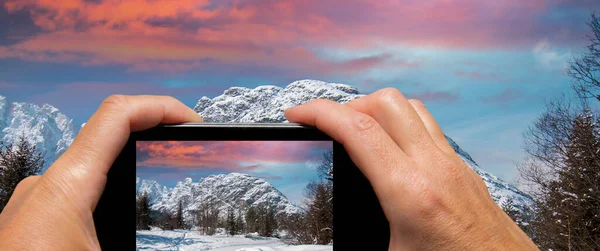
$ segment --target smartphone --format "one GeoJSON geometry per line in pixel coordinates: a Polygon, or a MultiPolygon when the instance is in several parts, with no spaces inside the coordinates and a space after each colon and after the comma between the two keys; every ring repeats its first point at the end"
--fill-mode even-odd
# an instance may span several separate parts
{"type": "Polygon", "coordinates": [[[106,187],[94,213],[94,221],[99,242],[103,250],[310,250],[389,250],[389,225],[370,183],[353,163],[342,145],[314,127],[290,123],[280,124],[237,124],[189,123],[176,125],[161,125],[148,130],[132,133],[126,145],[108,173],[106,187]]]}

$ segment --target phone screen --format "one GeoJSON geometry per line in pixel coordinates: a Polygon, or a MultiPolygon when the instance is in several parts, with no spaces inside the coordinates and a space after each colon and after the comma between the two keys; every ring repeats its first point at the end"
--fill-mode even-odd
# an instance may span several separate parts
{"type": "Polygon", "coordinates": [[[333,250],[333,141],[136,141],[136,250],[313,250],[333,250]]]}

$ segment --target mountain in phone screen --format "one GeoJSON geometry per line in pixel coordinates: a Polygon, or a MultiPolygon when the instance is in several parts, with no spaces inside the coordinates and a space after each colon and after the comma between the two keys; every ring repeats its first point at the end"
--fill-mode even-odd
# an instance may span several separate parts
{"type": "Polygon", "coordinates": [[[333,250],[333,163],[332,142],[327,141],[144,141],[136,143],[136,228],[136,244],[138,250],[174,249],[199,250],[333,250]]]}

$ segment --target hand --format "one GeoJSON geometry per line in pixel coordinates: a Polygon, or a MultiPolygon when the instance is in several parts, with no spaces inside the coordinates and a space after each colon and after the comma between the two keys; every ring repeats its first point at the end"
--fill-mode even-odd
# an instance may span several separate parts
{"type": "Polygon", "coordinates": [[[147,129],[161,123],[165,124],[202,121],[198,114],[180,102],[170,97],[146,96],[111,96],[104,101],[97,111],[89,120],[65,153],[51,165],[43,175],[29,177],[19,183],[8,203],[0,216],[0,250],[100,250],[96,235],[92,214],[104,189],[108,170],[127,142],[130,132],[147,129]]]}
{"type": "Polygon", "coordinates": [[[325,100],[314,100],[303,105],[287,109],[286,116],[290,122],[296,122],[316,126],[343,145],[353,161],[370,182],[379,200],[390,226],[391,236],[388,250],[537,250],[536,246],[518,226],[494,203],[482,179],[470,168],[466,165],[449,144],[437,123],[421,102],[414,100],[407,100],[397,89],[384,89],[369,95],[352,101],[344,105],[325,100]]]}

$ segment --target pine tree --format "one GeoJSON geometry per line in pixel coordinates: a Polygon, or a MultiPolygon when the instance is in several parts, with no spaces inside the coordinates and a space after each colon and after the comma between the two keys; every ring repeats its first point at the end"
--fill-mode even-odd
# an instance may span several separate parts
{"type": "Polygon", "coordinates": [[[149,198],[147,194],[145,192],[138,196],[136,203],[137,201],[136,214],[137,223],[136,225],[138,230],[149,230],[152,223],[150,208],[149,198]]]}
{"type": "Polygon", "coordinates": [[[174,228],[177,229],[181,229],[185,228],[185,224],[183,216],[183,202],[180,200],[178,204],[177,213],[175,217],[176,217],[175,226],[174,228]]]}
{"type": "Polygon", "coordinates": [[[532,221],[532,212],[530,212],[531,209],[524,205],[521,210],[517,208],[513,198],[510,197],[503,201],[500,206],[505,213],[521,228],[524,232],[529,234],[530,228],[530,221],[532,221]]]}
{"type": "Polygon", "coordinates": [[[21,136],[16,145],[0,143],[0,213],[4,209],[19,182],[28,177],[37,174],[42,170],[44,163],[42,153],[36,151],[35,146],[30,146],[23,136],[21,136]]]}
{"type": "Polygon", "coordinates": [[[321,244],[323,245],[328,244],[332,241],[333,233],[333,208],[332,195],[331,191],[332,187],[330,182],[324,183],[318,183],[312,182],[307,187],[307,196],[311,199],[308,208],[307,220],[308,230],[312,238],[312,244],[321,244]]]}
{"type": "Polygon", "coordinates": [[[236,222],[233,208],[229,207],[226,222],[226,230],[228,233],[228,234],[232,236],[236,234],[237,232],[236,226],[236,222]]]}
{"type": "Polygon", "coordinates": [[[236,216],[235,225],[236,229],[236,233],[244,233],[245,229],[245,225],[242,216],[241,211],[238,211],[237,215],[236,216]]]}
{"type": "Polygon", "coordinates": [[[258,216],[257,211],[254,207],[249,207],[246,213],[245,220],[246,218],[246,228],[249,233],[259,232],[258,216]]]}
{"type": "Polygon", "coordinates": [[[562,127],[549,127],[557,124],[558,120],[552,119],[538,130],[546,130],[547,126],[552,129],[548,132],[556,133],[556,128],[563,128],[561,134],[565,135],[562,141],[555,140],[550,142],[562,146],[552,155],[547,154],[548,145],[543,145],[537,153],[541,156],[552,161],[546,162],[553,168],[550,177],[542,177],[534,175],[532,181],[538,182],[537,204],[536,215],[531,227],[533,241],[544,249],[561,250],[596,250],[600,249],[600,187],[600,129],[598,121],[590,110],[584,107],[581,113],[566,121],[562,127]]]}
{"type": "Polygon", "coordinates": [[[273,206],[269,206],[264,212],[265,212],[264,217],[264,227],[262,231],[262,235],[264,236],[271,237],[274,233],[274,232],[277,227],[277,223],[275,217],[275,210],[273,206]]]}
{"type": "Polygon", "coordinates": [[[554,220],[561,222],[558,229],[563,234],[564,248],[580,250],[591,249],[600,249],[600,139],[598,121],[595,121],[593,116],[589,109],[585,109],[584,113],[576,118],[573,124],[565,161],[567,167],[558,173],[558,178],[553,184],[553,197],[549,200],[555,208],[554,220]]]}

